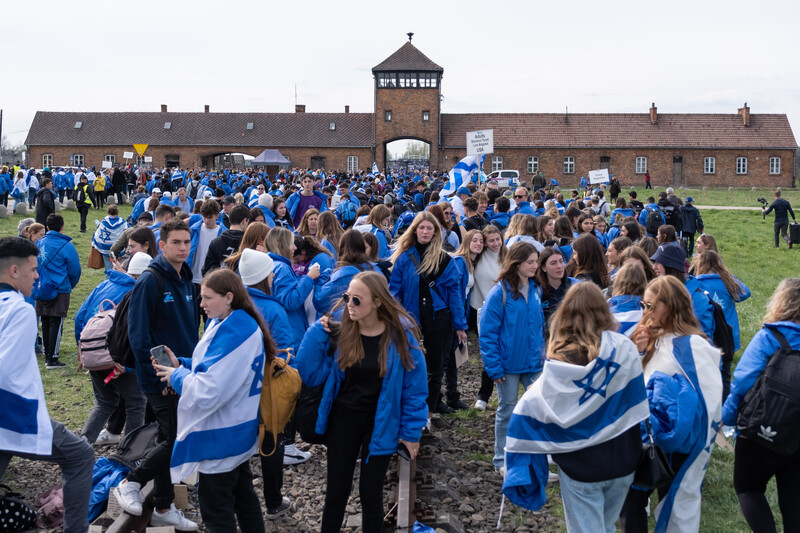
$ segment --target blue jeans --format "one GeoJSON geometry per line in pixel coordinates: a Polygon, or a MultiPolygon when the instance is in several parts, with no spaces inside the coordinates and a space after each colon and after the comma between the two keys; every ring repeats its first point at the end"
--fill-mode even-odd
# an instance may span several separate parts
{"type": "Polygon", "coordinates": [[[531,373],[515,374],[505,373],[503,383],[496,383],[498,398],[498,406],[495,419],[495,448],[494,452],[493,465],[498,469],[504,466],[505,462],[505,454],[506,434],[509,421],[519,396],[519,386],[523,385],[523,391],[538,378],[541,372],[531,373]]]}
{"type": "Polygon", "coordinates": [[[633,472],[625,476],[604,481],[594,482],[582,482],[571,479],[559,466],[558,472],[562,499],[568,533],[594,533],[602,531],[609,533],[615,533],[615,522],[619,516],[634,477],[633,472]]]}

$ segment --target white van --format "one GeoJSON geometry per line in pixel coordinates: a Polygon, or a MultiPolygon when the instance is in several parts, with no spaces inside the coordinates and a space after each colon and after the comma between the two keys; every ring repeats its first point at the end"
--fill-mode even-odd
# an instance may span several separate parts
{"type": "Polygon", "coordinates": [[[487,181],[491,180],[497,182],[499,188],[517,187],[519,183],[519,171],[515,170],[498,170],[500,171],[495,171],[487,175],[487,181]]]}

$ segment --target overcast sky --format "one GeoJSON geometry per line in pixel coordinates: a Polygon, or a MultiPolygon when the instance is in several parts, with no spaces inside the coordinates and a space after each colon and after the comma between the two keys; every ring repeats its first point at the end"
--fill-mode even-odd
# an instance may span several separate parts
{"type": "Polygon", "coordinates": [[[295,102],[306,105],[307,112],[340,112],[349,104],[352,112],[373,112],[372,68],[404,44],[407,32],[414,32],[413,44],[444,69],[442,111],[446,113],[493,112],[564,112],[646,112],[653,101],[661,113],[734,113],[747,100],[752,113],[786,113],[795,131],[800,126],[799,3],[795,1],[723,2],[701,0],[664,2],[618,1],[416,1],[272,2],[244,0],[177,2],[171,0],[101,1],[9,0],[0,7],[0,46],[5,74],[0,90],[4,134],[13,142],[23,142],[36,111],[158,111],[163,103],[172,111],[201,111],[207,103],[213,112],[293,112],[295,102]]]}

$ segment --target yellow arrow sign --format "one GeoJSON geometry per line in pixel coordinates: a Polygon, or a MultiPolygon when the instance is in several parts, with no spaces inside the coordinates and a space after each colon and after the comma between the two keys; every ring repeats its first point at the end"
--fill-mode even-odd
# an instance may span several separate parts
{"type": "Polygon", "coordinates": [[[133,146],[137,153],[140,157],[144,154],[149,145],[147,144],[133,144],[133,146]]]}

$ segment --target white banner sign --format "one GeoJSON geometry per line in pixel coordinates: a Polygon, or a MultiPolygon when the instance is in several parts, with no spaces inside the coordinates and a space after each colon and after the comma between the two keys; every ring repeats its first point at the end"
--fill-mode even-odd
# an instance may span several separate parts
{"type": "Polygon", "coordinates": [[[152,156],[145,156],[144,159],[145,163],[151,163],[152,161],[152,156]]]}
{"type": "Polygon", "coordinates": [[[493,153],[493,130],[480,130],[482,131],[467,132],[466,139],[467,155],[483,155],[493,153]]]}
{"type": "Polygon", "coordinates": [[[589,180],[590,184],[594,184],[609,183],[609,178],[608,169],[601,169],[597,170],[589,170],[589,180]]]}
{"type": "Polygon", "coordinates": [[[123,154],[123,158],[126,159],[132,159],[133,157],[133,152],[124,152],[123,154]]]}
{"type": "Polygon", "coordinates": [[[105,161],[105,159],[102,163],[102,168],[111,168],[113,167],[113,163],[110,161],[105,161]]]}

